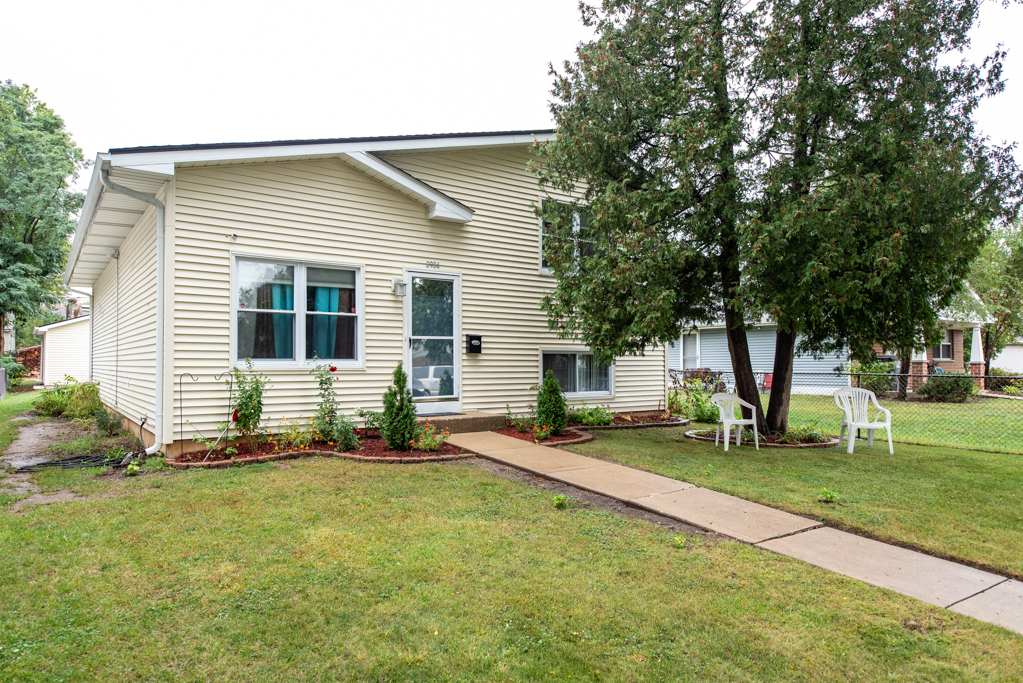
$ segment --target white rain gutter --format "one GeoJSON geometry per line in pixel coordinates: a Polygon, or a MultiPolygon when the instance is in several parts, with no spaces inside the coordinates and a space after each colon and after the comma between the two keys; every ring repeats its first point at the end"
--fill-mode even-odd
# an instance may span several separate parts
{"type": "Polygon", "coordinates": [[[155,411],[154,444],[145,450],[147,455],[153,455],[161,451],[163,439],[164,357],[164,253],[165,231],[165,206],[156,197],[144,194],[110,181],[107,168],[100,168],[100,179],[103,186],[112,191],[124,194],[139,201],[150,204],[156,208],[156,302],[155,313],[156,317],[155,344],[155,411]]]}

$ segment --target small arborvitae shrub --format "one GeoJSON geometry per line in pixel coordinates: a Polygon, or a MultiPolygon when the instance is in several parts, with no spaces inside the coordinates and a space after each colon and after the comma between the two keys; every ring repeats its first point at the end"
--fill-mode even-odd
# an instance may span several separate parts
{"type": "Polygon", "coordinates": [[[400,451],[409,451],[416,436],[417,428],[416,412],[412,394],[407,375],[403,369],[403,365],[400,361],[392,376],[392,385],[388,387],[383,396],[384,408],[380,426],[380,433],[386,441],[390,449],[400,451]]]}
{"type": "Polygon", "coordinates": [[[973,395],[975,386],[973,376],[963,373],[944,373],[930,376],[926,382],[916,389],[916,393],[932,401],[958,403],[964,402],[973,395]]]}
{"type": "Polygon", "coordinates": [[[553,435],[561,435],[567,425],[568,418],[565,398],[552,370],[548,370],[539,389],[537,399],[537,413],[536,420],[537,424],[548,427],[553,435]]]}

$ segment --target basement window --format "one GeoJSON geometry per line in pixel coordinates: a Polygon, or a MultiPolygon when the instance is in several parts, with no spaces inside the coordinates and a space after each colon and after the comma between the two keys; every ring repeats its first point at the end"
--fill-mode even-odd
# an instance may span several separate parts
{"type": "Polygon", "coordinates": [[[542,351],[542,377],[546,376],[548,370],[552,370],[562,390],[568,397],[603,396],[611,396],[613,392],[613,366],[599,364],[590,352],[560,351],[542,351]]]}

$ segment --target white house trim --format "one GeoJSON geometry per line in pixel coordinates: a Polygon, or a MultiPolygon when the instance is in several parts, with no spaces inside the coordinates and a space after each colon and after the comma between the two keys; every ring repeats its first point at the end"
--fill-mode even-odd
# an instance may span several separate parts
{"type": "Polygon", "coordinates": [[[339,157],[345,162],[381,183],[418,202],[427,206],[429,219],[462,223],[466,223],[472,220],[473,213],[471,209],[370,153],[362,151],[343,152],[339,157]]]}

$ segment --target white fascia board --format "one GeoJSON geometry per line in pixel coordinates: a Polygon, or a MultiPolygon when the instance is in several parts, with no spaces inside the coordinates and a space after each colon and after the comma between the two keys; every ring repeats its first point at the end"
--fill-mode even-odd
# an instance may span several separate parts
{"type": "Polygon", "coordinates": [[[175,174],[175,164],[165,162],[161,163],[141,164],[129,164],[117,156],[110,156],[110,166],[120,168],[170,177],[175,174]]]}
{"type": "Polygon", "coordinates": [[[91,316],[85,315],[74,318],[60,321],[41,326],[33,327],[33,334],[36,336],[40,336],[47,331],[60,327],[82,322],[87,322],[91,316]]]}
{"type": "Polygon", "coordinates": [[[555,134],[527,135],[488,136],[457,138],[433,138],[427,139],[284,145],[140,152],[136,153],[119,153],[114,156],[117,166],[142,166],[204,162],[270,160],[281,157],[322,156],[338,156],[351,152],[381,152],[424,151],[470,147],[492,147],[531,144],[535,141],[545,142],[555,139],[555,134]]]}
{"type": "Polygon", "coordinates": [[[472,220],[473,212],[470,208],[377,157],[364,151],[353,151],[339,155],[342,159],[378,181],[427,206],[429,219],[453,222],[466,223],[472,220]]]}
{"type": "Polygon", "coordinates": [[[109,160],[110,155],[101,153],[96,156],[89,185],[74,236],[71,250],[63,278],[63,282],[66,286],[69,282],[79,257],[102,192],[102,185],[100,181],[100,173],[103,163],[109,160]]]}

